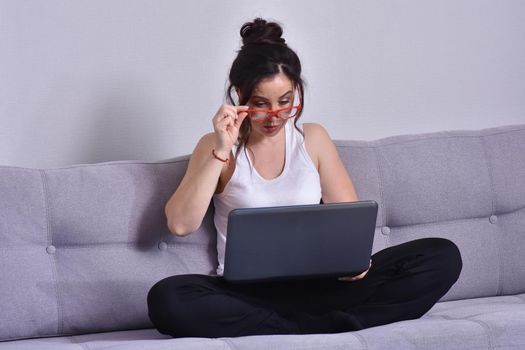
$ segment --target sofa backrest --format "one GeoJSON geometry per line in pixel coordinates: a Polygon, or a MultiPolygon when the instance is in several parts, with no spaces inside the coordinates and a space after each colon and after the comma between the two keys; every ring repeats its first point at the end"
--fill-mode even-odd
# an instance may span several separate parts
{"type": "MultiPolygon", "coordinates": [[[[151,327],[147,314],[146,297],[148,290],[156,281],[171,275],[187,273],[213,274],[217,263],[212,204],[198,231],[184,238],[172,236],[166,228],[164,205],[181,180],[187,166],[188,156],[157,162],[119,161],[51,169],[31,169],[15,167],[0,167],[0,334],[0,340],[151,327]]],[[[464,266],[459,280],[442,300],[525,292],[525,265],[521,261],[521,252],[525,251],[525,124],[474,131],[452,131],[415,135],[396,136],[374,141],[336,141],[339,153],[352,178],[360,199],[375,199],[379,204],[374,251],[412,239],[435,236],[449,238],[458,245],[462,253],[464,266]]]]}

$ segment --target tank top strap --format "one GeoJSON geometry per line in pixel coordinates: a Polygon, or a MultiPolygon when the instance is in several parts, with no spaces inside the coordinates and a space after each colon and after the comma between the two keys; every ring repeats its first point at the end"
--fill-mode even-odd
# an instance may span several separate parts
{"type": "Polygon", "coordinates": [[[293,121],[289,121],[289,131],[287,135],[287,140],[288,138],[289,142],[287,146],[289,146],[290,150],[294,150],[298,148],[304,147],[304,138],[303,136],[299,130],[300,130],[303,131],[302,123],[297,125],[299,129],[297,130],[293,121]]]}

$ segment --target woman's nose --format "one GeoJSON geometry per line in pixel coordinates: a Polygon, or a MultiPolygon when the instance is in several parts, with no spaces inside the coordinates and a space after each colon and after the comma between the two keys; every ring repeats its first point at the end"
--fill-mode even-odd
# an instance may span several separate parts
{"type": "Polygon", "coordinates": [[[280,117],[274,112],[268,112],[266,118],[266,120],[272,120],[276,118],[277,119],[280,117]]]}

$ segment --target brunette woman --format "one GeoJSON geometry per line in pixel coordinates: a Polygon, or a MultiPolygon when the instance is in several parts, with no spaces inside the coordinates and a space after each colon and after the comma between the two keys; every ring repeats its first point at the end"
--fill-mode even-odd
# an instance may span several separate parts
{"type": "Polygon", "coordinates": [[[283,39],[281,25],[258,18],[243,25],[240,31],[243,45],[231,67],[227,95],[228,102],[222,105],[212,119],[213,131],[200,139],[193,152],[186,173],[179,186],[166,204],[166,214],[169,229],[178,236],[188,235],[199,227],[211,202],[215,205],[214,221],[217,232],[218,267],[216,276],[194,274],[172,276],[155,283],[148,295],[149,317],[159,332],[176,337],[231,337],[247,335],[325,333],[352,331],[422,316],[448,291],[458,278],[462,267],[460,252],[453,242],[440,238],[419,239],[385,249],[374,254],[369,269],[356,276],[234,285],[225,282],[222,277],[228,213],[234,208],[305,204],[357,201],[358,197],[350,177],[340,159],[335,146],[325,129],[318,123],[298,123],[305,105],[300,59],[283,39]]]}

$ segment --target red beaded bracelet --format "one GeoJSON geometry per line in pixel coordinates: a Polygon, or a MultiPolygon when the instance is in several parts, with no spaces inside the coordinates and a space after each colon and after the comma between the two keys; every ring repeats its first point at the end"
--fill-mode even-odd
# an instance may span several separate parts
{"type": "Polygon", "coordinates": [[[218,156],[216,155],[218,154],[216,154],[214,149],[212,149],[212,154],[214,157],[215,158],[220,161],[224,163],[229,167],[230,165],[230,160],[229,158],[223,159],[218,156]]]}

